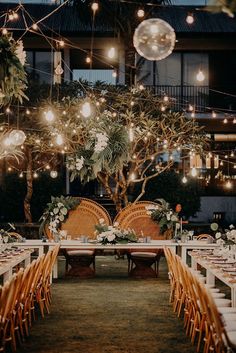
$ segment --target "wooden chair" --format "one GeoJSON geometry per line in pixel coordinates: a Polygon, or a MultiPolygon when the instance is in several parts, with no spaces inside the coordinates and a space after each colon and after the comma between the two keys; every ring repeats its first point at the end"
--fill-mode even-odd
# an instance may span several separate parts
{"type": "MultiPolygon", "coordinates": [[[[67,219],[62,225],[61,229],[66,230],[73,240],[80,237],[85,236],[91,239],[96,239],[95,230],[95,225],[98,224],[100,219],[104,219],[104,222],[108,225],[112,224],[111,218],[105,208],[94,201],[85,198],[81,198],[80,203],[75,210],[71,210],[67,219]]],[[[66,274],[72,276],[77,276],[85,278],[92,277],[95,275],[95,251],[90,249],[91,250],[81,250],[79,246],[75,249],[65,249],[64,254],[66,258],[66,274]],[[70,270],[68,269],[69,265],[71,266],[70,270]],[[93,269],[89,266],[92,265],[93,269]]]]}
{"type": "MultiPolygon", "coordinates": [[[[165,236],[160,234],[160,228],[158,224],[151,219],[150,215],[148,215],[146,207],[151,204],[152,205],[157,205],[153,202],[145,201],[141,201],[134,204],[129,205],[120,211],[114,219],[114,224],[115,222],[119,223],[119,227],[122,229],[133,229],[136,233],[138,237],[144,237],[148,236],[152,239],[166,239],[165,236]]],[[[160,259],[163,254],[163,250],[159,249],[154,250],[150,251],[147,250],[143,251],[137,250],[127,251],[128,263],[128,271],[129,275],[136,277],[151,277],[158,276],[158,267],[160,259]],[[154,272],[151,267],[152,265],[156,266],[154,272]]]]}

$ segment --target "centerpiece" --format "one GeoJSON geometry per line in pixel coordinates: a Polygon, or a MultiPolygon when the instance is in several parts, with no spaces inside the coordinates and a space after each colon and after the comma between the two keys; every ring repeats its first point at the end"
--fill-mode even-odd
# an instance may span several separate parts
{"type": "Polygon", "coordinates": [[[99,219],[99,224],[95,225],[96,233],[98,242],[99,242],[104,245],[109,244],[123,243],[124,244],[131,242],[133,243],[138,241],[135,231],[131,229],[123,230],[119,228],[119,224],[114,222],[114,226],[109,226],[105,223],[103,219],[99,219]]]}
{"type": "Polygon", "coordinates": [[[220,244],[221,245],[231,246],[232,245],[236,245],[236,230],[234,225],[232,223],[229,227],[229,229],[225,229],[224,231],[218,231],[215,233],[216,243],[220,244]]]}
{"type": "Polygon", "coordinates": [[[146,205],[147,214],[151,216],[151,219],[157,223],[159,224],[161,234],[166,234],[168,238],[169,236],[168,232],[169,233],[173,233],[173,230],[175,230],[175,236],[177,233],[177,231],[180,227],[179,221],[178,212],[174,211],[167,202],[163,199],[157,199],[156,201],[156,205],[151,204],[147,206],[146,205]]]}
{"type": "Polygon", "coordinates": [[[62,222],[65,222],[69,215],[69,211],[76,208],[80,203],[79,199],[68,196],[66,197],[62,196],[58,197],[51,196],[51,202],[47,204],[47,207],[44,212],[39,221],[41,222],[39,230],[39,235],[43,236],[46,226],[54,238],[54,240],[58,240],[62,239],[66,237],[66,231],[60,230],[62,222]]]}

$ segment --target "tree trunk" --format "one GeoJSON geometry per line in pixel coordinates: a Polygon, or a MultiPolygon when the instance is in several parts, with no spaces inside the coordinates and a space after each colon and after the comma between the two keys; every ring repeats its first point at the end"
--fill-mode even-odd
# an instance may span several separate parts
{"type": "Polygon", "coordinates": [[[26,151],[26,161],[27,165],[26,174],[27,192],[24,201],[24,209],[25,219],[27,222],[28,223],[32,223],[31,207],[30,205],[32,197],[33,191],[33,169],[32,171],[33,166],[32,153],[31,149],[28,147],[26,151]]]}

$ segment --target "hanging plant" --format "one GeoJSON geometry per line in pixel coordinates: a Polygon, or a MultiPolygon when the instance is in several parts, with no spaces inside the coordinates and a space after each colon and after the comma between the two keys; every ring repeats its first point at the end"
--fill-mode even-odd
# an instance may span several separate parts
{"type": "Polygon", "coordinates": [[[11,35],[2,35],[0,38],[0,107],[9,104],[14,97],[22,103],[23,98],[27,99],[27,97],[24,93],[24,91],[27,87],[27,82],[26,73],[24,67],[26,55],[25,51],[23,49],[23,45],[22,41],[17,42],[13,39],[11,35]]]}

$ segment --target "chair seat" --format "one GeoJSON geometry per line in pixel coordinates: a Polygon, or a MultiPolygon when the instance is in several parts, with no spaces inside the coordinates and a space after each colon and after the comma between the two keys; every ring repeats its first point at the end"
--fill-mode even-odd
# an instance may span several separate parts
{"type": "Polygon", "coordinates": [[[153,258],[157,256],[157,253],[149,252],[132,252],[129,254],[133,257],[136,257],[141,258],[139,257],[146,258],[153,258]]]}
{"type": "Polygon", "coordinates": [[[68,256],[90,256],[94,255],[94,250],[81,250],[77,249],[79,250],[68,250],[66,251],[68,256]]]}

